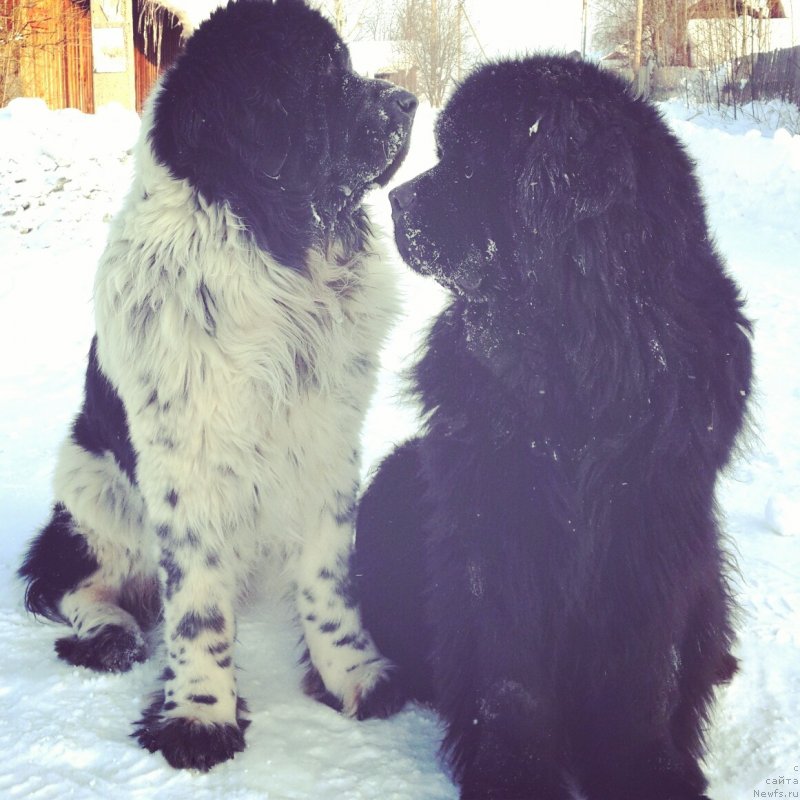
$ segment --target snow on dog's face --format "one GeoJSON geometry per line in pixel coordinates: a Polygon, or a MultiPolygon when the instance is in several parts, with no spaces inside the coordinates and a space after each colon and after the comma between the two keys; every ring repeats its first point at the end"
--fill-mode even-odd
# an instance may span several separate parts
{"type": "Polygon", "coordinates": [[[439,161],[433,168],[391,192],[396,243],[407,264],[417,271],[428,274],[463,298],[482,298],[494,288],[515,294],[522,284],[529,288],[541,263],[567,242],[584,220],[609,214],[615,203],[634,203],[634,175],[626,106],[634,102],[614,77],[600,74],[580,63],[540,56],[488,65],[473,72],[454,94],[438,120],[436,133],[439,161]]]}
{"type": "Polygon", "coordinates": [[[239,0],[215,12],[188,41],[185,51],[164,78],[155,102],[151,140],[154,153],[176,178],[187,179],[208,203],[226,203],[238,214],[259,245],[286,266],[302,268],[309,247],[326,247],[337,237],[352,247],[358,244],[362,219],[359,204],[367,187],[386,183],[405,157],[416,104],[414,96],[388,83],[360,78],[352,71],[348,50],[328,21],[299,0],[239,0]]]}

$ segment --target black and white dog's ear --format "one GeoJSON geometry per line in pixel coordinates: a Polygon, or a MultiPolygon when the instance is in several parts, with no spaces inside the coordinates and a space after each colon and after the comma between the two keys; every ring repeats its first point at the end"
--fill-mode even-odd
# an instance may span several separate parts
{"type": "Polygon", "coordinates": [[[238,184],[245,180],[251,187],[255,183],[277,180],[286,161],[291,144],[286,110],[278,99],[263,91],[244,108],[233,108],[236,98],[209,95],[207,87],[202,95],[191,86],[178,84],[169,74],[155,102],[154,121],[150,136],[155,155],[176,177],[186,179],[210,201],[224,201],[236,198],[238,184]]]}
{"type": "Polygon", "coordinates": [[[310,211],[302,204],[297,208],[288,205],[284,190],[284,174],[292,148],[289,119],[283,104],[264,86],[253,86],[243,104],[241,95],[225,96],[214,83],[186,80],[179,84],[174,72],[168,74],[155,101],[153,122],[149,135],[154,154],[169,170],[173,177],[187,180],[206,202],[229,206],[240,218],[258,246],[269,253],[281,263],[296,268],[305,263],[307,235],[306,230],[311,223],[310,211]]]}
{"type": "Polygon", "coordinates": [[[269,96],[260,98],[257,108],[251,108],[250,113],[242,115],[234,133],[233,141],[238,143],[243,163],[248,164],[256,176],[274,180],[278,180],[288,157],[291,145],[287,111],[279,99],[269,96]]]}

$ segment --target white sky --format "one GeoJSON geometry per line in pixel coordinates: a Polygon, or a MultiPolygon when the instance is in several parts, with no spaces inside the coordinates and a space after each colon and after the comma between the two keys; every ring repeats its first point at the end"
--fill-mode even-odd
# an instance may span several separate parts
{"type": "MultiPolygon", "coordinates": [[[[465,8],[480,41],[488,56],[492,57],[520,54],[534,49],[579,50],[581,45],[581,20],[582,0],[465,0],[465,8]]],[[[158,0],[162,4],[175,11],[186,22],[197,24],[217,5],[222,4],[223,0],[158,0]]],[[[369,0],[344,0],[348,18],[357,19],[361,9],[370,5],[369,0]]],[[[334,0],[323,0],[323,4],[332,7],[334,0]]],[[[391,0],[383,0],[388,7],[391,0]]]]}
{"type": "Polygon", "coordinates": [[[582,0],[466,0],[465,6],[481,43],[489,56],[516,55],[532,50],[549,49],[564,51],[581,50],[582,0]]]}

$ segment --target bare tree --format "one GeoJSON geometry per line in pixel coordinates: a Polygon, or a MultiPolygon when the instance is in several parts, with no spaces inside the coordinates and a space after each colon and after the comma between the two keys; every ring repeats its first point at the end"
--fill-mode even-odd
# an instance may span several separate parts
{"type": "Polygon", "coordinates": [[[388,40],[392,38],[393,22],[393,8],[380,0],[375,0],[366,5],[360,17],[360,24],[353,38],[377,41],[388,40]]]}
{"type": "Polygon", "coordinates": [[[376,39],[385,38],[390,24],[390,18],[386,11],[383,0],[309,0],[309,4],[324,13],[332,22],[341,36],[347,41],[352,41],[360,39],[376,39]],[[383,35],[378,36],[379,30],[383,35]]]}
{"type": "Polygon", "coordinates": [[[632,67],[633,66],[634,72],[638,72],[641,66],[642,43],[643,27],[643,18],[644,4],[643,0],[637,0],[636,7],[636,17],[633,47],[634,54],[632,67]]]}
{"type": "Polygon", "coordinates": [[[433,106],[441,106],[450,83],[459,75],[467,58],[465,21],[462,8],[463,0],[400,0],[396,10],[394,38],[398,41],[398,49],[408,62],[417,67],[420,92],[427,96],[433,106]]]}
{"type": "MultiPolygon", "coordinates": [[[[595,0],[596,16],[594,42],[597,47],[622,50],[635,62],[636,44],[640,43],[643,60],[651,59],[659,66],[693,66],[692,76],[686,75],[687,98],[690,90],[701,103],[732,106],[734,114],[738,105],[757,98],[767,80],[764,74],[776,59],[767,55],[771,48],[769,19],[774,14],[782,13],[780,6],[770,0],[701,0],[692,4],[686,0],[643,0],[641,38],[635,34],[637,0],[595,0]]],[[[785,95],[792,92],[791,82],[777,80],[770,75],[771,91],[785,95]]]]}
{"type": "Polygon", "coordinates": [[[688,64],[687,36],[687,0],[616,0],[594,0],[596,22],[593,40],[596,47],[608,50],[622,47],[634,61],[638,47],[641,61],[653,60],[659,66],[684,66],[688,64]],[[637,36],[637,8],[641,5],[641,33],[637,36]]]}
{"type": "MultiPolygon", "coordinates": [[[[702,87],[706,102],[715,103],[718,107],[724,103],[732,106],[735,114],[737,104],[757,99],[763,82],[763,71],[773,58],[765,55],[771,49],[769,19],[773,6],[753,0],[704,0],[704,18],[694,21],[692,41],[693,47],[693,62],[701,68],[704,80],[702,87]]],[[[772,91],[782,94],[791,89],[787,82],[776,81],[772,91]]]]}

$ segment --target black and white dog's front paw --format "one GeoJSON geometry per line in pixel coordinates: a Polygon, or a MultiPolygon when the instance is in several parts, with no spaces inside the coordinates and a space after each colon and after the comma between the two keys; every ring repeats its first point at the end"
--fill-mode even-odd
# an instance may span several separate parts
{"type": "Polygon", "coordinates": [[[245,748],[244,732],[250,722],[243,716],[248,710],[243,700],[238,699],[236,722],[205,722],[196,718],[181,716],[166,716],[164,712],[173,710],[170,703],[165,704],[163,693],[159,693],[152,704],[144,711],[142,719],[137,722],[133,735],[142,747],[152,752],[160,751],[171,767],[182,769],[194,769],[206,772],[216,765],[231,759],[245,748]]]}
{"type": "Polygon", "coordinates": [[[376,682],[371,683],[370,687],[362,688],[359,692],[357,701],[352,715],[359,720],[374,718],[386,718],[400,711],[411,698],[404,683],[400,679],[399,675],[392,669],[383,673],[376,682]]]}
{"type": "Polygon", "coordinates": [[[305,694],[334,709],[360,720],[371,718],[386,718],[400,711],[410,698],[392,665],[385,658],[377,657],[352,666],[347,674],[351,680],[344,698],[340,699],[327,688],[319,672],[306,653],[303,659],[306,669],[302,685],[305,694]]]}

